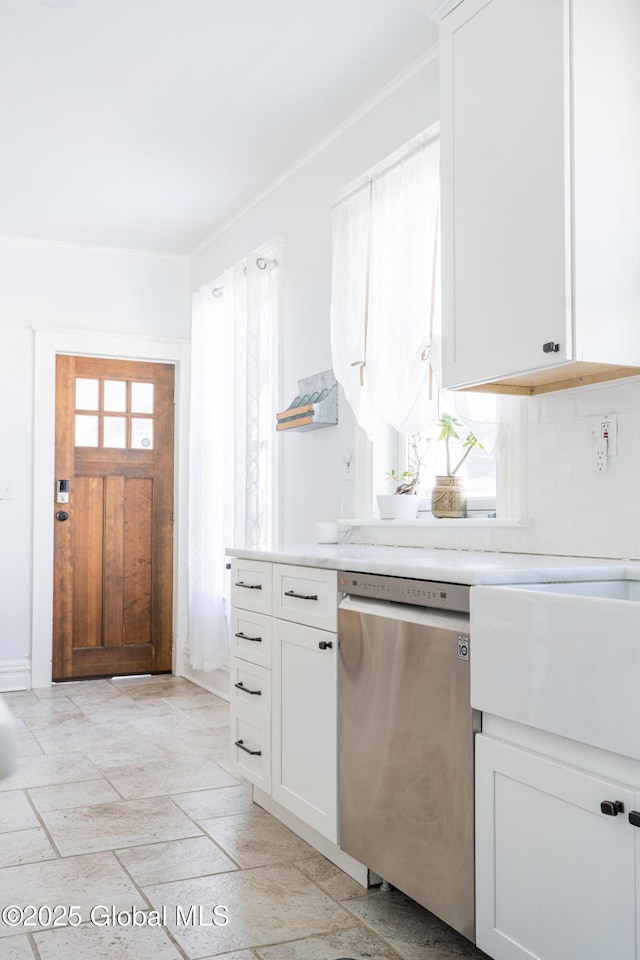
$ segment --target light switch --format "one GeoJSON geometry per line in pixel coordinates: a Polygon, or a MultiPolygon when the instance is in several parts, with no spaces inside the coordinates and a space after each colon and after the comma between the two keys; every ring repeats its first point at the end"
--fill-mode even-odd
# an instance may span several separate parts
{"type": "Polygon", "coordinates": [[[14,489],[15,486],[14,481],[4,478],[0,478],[0,500],[14,499],[15,494],[14,489]]]}

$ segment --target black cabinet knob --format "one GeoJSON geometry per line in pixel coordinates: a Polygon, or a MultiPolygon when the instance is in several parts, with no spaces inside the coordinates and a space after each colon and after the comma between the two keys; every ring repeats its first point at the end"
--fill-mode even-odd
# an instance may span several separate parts
{"type": "Polygon", "coordinates": [[[543,344],[542,348],[544,353],[559,352],[560,346],[558,342],[550,341],[543,344]]]}
{"type": "Polygon", "coordinates": [[[608,816],[616,816],[620,813],[624,813],[624,803],[620,801],[611,801],[608,800],[601,802],[600,807],[602,813],[608,816]]]}
{"type": "Polygon", "coordinates": [[[69,516],[68,512],[64,511],[58,511],[56,514],[56,519],[59,521],[65,521],[67,520],[69,516]]]}
{"type": "Polygon", "coordinates": [[[323,650],[330,649],[333,647],[333,643],[330,641],[319,641],[318,645],[319,649],[323,650]]]}
{"type": "Polygon", "coordinates": [[[636,827],[640,827],[640,811],[631,811],[628,816],[629,821],[632,825],[636,827]]]}

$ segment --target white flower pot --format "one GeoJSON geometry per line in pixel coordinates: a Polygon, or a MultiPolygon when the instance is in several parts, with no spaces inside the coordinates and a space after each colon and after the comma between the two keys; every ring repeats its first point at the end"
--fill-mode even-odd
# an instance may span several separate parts
{"type": "Polygon", "coordinates": [[[388,495],[377,495],[378,508],[381,519],[416,519],[420,502],[420,498],[415,495],[390,494],[388,495]]]}

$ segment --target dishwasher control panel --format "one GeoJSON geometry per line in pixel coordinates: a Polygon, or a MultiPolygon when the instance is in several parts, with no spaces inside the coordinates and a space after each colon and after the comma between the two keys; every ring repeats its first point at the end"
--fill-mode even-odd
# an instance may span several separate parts
{"type": "Polygon", "coordinates": [[[416,606],[468,613],[470,587],[465,585],[373,574],[350,572],[338,572],[338,590],[348,595],[382,600],[416,606]]]}

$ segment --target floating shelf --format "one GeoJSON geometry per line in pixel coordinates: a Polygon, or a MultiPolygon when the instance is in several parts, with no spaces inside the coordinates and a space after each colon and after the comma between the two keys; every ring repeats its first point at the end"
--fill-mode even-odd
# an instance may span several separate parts
{"type": "Polygon", "coordinates": [[[277,414],[277,424],[276,429],[280,431],[294,429],[305,431],[338,424],[338,385],[332,369],[298,381],[298,393],[287,409],[277,414]]]}

